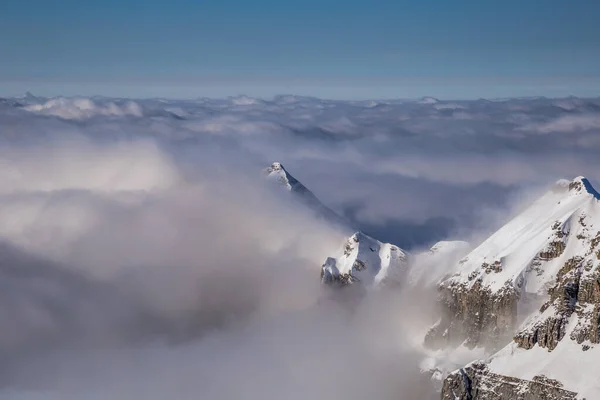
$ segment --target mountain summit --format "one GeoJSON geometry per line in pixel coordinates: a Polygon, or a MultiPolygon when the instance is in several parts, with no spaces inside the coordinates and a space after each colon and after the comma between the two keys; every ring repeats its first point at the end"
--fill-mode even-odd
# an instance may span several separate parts
{"type": "Polygon", "coordinates": [[[387,243],[383,243],[361,232],[357,232],[346,240],[337,257],[328,257],[323,266],[321,276],[322,282],[327,284],[338,283],[344,285],[359,282],[367,286],[372,286],[387,282],[397,284],[401,282],[407,273],[408,263],[407,254],[397,246],[387,243]]]}
{"type": "MultiPolygon", "coordinates": [[[[323,283],[347,285],[357,283],[367,286],[374,286],[386,282],[399,282],[408,270],[408,254],[397,246],[387,243],[383,243],[362,232],[354,232],[342,245],[338,250],[332,252],[333,256],[327,258],[321,269],[321,279],[323,283]]],[[[285,189],[291,192],[299,200],[313,210],[327,221],[347,231],[351,228],[349,222],[321,203],[314,194],[288,172],[280,162],[273,162],[264,172],[268,178],[277,182],[285,189]]]]}
{"type": "Polygon", "coordinates": [[[268,179],[278,182],[283,188],[291,192],[297,200],[316,212],[317,216],[321,217],[334,225],[339,227],[346,231],[352,232],[349,221],[342,217],[326,206],[308,189],[288,172],[280,162],[273,162],[270,167],[263,170],[268,179]]]}
{"type": "Polygon", "coordinates": [[[287,171],[280,162],[273,162],[270,167],[266,168],[265,171],[267,175],[270,179],[276,179],[285,187],[290,191],[305,192],[309,192],[307,188],[303,185],[290,174],[287,171]]]}
{"type": "MultiPolygon", "coordinates": [[[[458,398],[456,388],[450,393],[451,387],[468,381],[491,385],[493,380],[506,383],[513,379],[516,387],[535,387],[543,380],[543,385],[572,390],[580,389],[578,394],[600,399],[600,384],[595,374],[581,370],[580,363],[597,369],[600,356],[600,241],[600,196],[585,177],[578,177],[571,181],[561,180],[523,212],[500,229],[461,260],[439,286],[444,313],[441,319],[427,334],[426,343],[433,347],[484,346],[490,349],[505,347],[483,364],[474,364],[460,373],[451,375],[444,384],[449,398],[458,398]]],[[[567,392],[539,398],[547,399],[575,398],[567,392]]],[[[494,399],[499,397],[485,397],[480,390],[478,397],[463,398],[494,399]]],[[[517,395],[505,392],[506,399],[517,395]]]]}

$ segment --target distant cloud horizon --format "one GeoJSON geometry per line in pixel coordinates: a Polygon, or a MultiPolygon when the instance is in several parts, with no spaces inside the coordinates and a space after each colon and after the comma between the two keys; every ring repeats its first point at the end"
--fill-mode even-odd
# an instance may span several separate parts
{"type": "Polygon", "coordinates": [[[267,99],[282,95],[296,95],[335,100],[375,100],[398,99],[418,99],[426,97],[433,97],[444,100],[467,100],[530,97],[542,97],[555,98],[578,97],[588,98],[600,96],[600,77],[570,78],[404,78],[333,78],[329,79],[307,78],[219,78],[194,78],[187,82],[180,80],[162,81],[147,81],[136,79],[119,81],[45,80],[0,81],[0,97],[19,97],[29,92],[39,96],[50,97],[97,96],[131,98],[164,98],[171,99],[222,98],[245,96],[267,99]]]}
{"type": "Polygon", "coordinates": [[[597,152],[600,147],[600,98],[522,98],[468,101],[427,98],[420,100],[332,100],[290,95],[267,100],[246,96],[223,99],[201,98],[193,100],[68,97],[43,98],[30,96],[0,101],[0,117],[9,138],[29,139],[46,138],[50,131],[55,137],[50,144],[74,131],[95,141],[128,141],[132,136],[154,141],[160,149],[177,160],[192,157],[191,163],[202,162],[210,171],[217,166],[228,170],[245,158],[247,164],[238,166],[240,170],[259,170],[274,161],[280,161],[326,204],[381,240],[407,248],[426,245],[454,234],[473,231],[481,221],[481,213],[504,207],[524,188],[543,188],[559,179],[585,175],[593,182],[600,182],[597,152]]]}

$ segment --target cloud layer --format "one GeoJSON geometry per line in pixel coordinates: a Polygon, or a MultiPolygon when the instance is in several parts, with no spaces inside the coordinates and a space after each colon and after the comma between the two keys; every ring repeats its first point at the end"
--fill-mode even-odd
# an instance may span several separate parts
{"type": "MultiPolygon", "coordinates": [[[[328,226],[260,176],[260,169],[277,159],[325,203],[377,238],[416,250],[441,239],[464,238],[476,240],[499,226],[513,211],[555,179],[586,175],[594,182],[600,179],[598,162],[600,101],[596,99],[516,99],[496,101],[442,102],[430,98],[423,101],[380,101],[344,102],[285,95],[267,101],[245,97],[186,101],[89,98],[26,98],[0,99],[0,305],[0,370],[0,398],[163,398],[167,397],[220,399],[241,398],[398,398],[398,393],[426,399],[432,385],[408,385],[420,378],[414,341],[430,321],[401,294],[379,294],[349,308],[323,291],[318,282],[319,264],[342,242],[343,234],[328,226]]],[[[435,297],[427,292],[421,304],[435,297]]]]}
{"type": "Polygon", "coordinates": [[[41,99],[30,96],[24,99],[7,99],[2,118],[9,135],[28,138],[34,132],[64,139],[69,134],[84,135],[94,141],[109,142],[126,137],[130,140],[149,140],[148,149],[156,143],[168,153],[211,169],[243,169],[242,162],[252,163],[255,168],[278,159],[327,204],[352,219],[359,227],[405,247],[417,246],[441,238],[430,229],[434,226],[445,235],[474,227],[487,207],[504,207],[524,186],[534,191],[557,179],[585,175],[593,181],[599,179],[595,154],[600,144],[600,100],[572,98],[558,99],[537,98],[466,101],[439,101],[430,97],[420,101],[332,101],[296,96],[279,96],[269,101],[245,96],[220,100],[200,99],[194,101],[67,98],[41,99]],[[13,103],[22,104],[23,108],[7,107],[13,103]],[[194,153],[201,149],[202,157],[194,153]]]}

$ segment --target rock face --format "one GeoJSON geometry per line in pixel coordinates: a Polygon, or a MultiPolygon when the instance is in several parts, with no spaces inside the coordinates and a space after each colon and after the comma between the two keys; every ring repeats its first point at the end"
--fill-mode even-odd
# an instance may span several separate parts
{"type": "Polygon", "coordinates": [[[504,286],[500,291],[494,292],[483,286],[481,281],[476,281],[472,286],[453,283],[441,283],[440,288],[440,295],[444,309],[440,321],[430,329],[425,338],[425,344],[432,348],[440,348],[448,346],[457,346],[463,343],[470,348],[480,345],[496,348],[513,335],[517,314],[517,306],[519,295],[515,288],[509,285],[504,286]]]}
{"type": "MultiPolygon", "coordinates": [[[[393,244],[383,243],[361,232],[354,232],[343,244],[337,253],[332,252],[332,256],[327,258],[321,269],[321,281],[326,284],[337,286],[345,286],[356,283],[369,287],[385,284],[399,284],[407,273],[408,263],[408,254],[393,244]]],[[[287,171],[280,162],[273,162],[271,166],[263,170],[269,180],[273,180],[286,190],[292,193],[295,198],[329,222],[347,232],[350,228],[348,221],[338,215],[319,201],[315,195],[287,171]]]]}
{"type": "Polygon", "coordinates": [[[555,349],[560,341],[568,334],[570,339],[580,344],[586,341],[595,344],[600,343],[600,298],[599,294],[600,286],[599,273],[596,269],[587,274],[580,258],[574,258],[567,262],[558,277],[554,286],[549,289],[550,299],[542,306],[537,315],[530,319],[514,338],[521,348],[532,349],[536,344],[551,351],[555,349]],[[568,325],[573,318],[576,323],[570,330],[568,325]]]}
{"type": "Polygon", "coordinates": [[[575,399],[574,390],[584,389],[583,395],[589,398],[600,398],[600,384],[592,373],[600,364],[597,360],[600,340],[600,197],[586,178],[580,177],[572,181],[560,181],[546,194],[457,263],[450,277],[439,284],[439,297],[442,316],[426,335],[424,344],[434,348],[457,347],[461,345],[471,348],[478,346],[487,348],[493,354],[485,364],[472,364],[450,375],[444,382],[442,399],[575,399]],[[588,366],[583,369],[577,367],[583,358],[588,366]]]}
{"type": "Polygon", "coordinates": [[[441,395],[441,400],[569,400],[577,399],[577,393],[563,389],[560,382],[541,376],[537,376],[532,380],[524,380],[492,373],[484,363],[474,363],[453,373],[444,380],[441,395]]]}
{"type": "MultiPolygon", "coordinates": [[[[507,224],[459,262],[453,275],[439,285],[440,298],[443,314],[442,319],[427,333],[426,342],[430,347],[456,346],[464,342],[469,348],[479,345],[494,349],[504,344],[507,338],[512,337],[517,329],[519,305],[522,297],[549,298],[541,311],[549,310],[542,319],[538,319],[530,330],[518,334],[516,339],[526,347],[531,347],[537,343],[552,349],[564,335],[566,323],[574,312],[591,314],[590,307],[583,306],[595,302],[600,290],[598,286],[599,262],[596,248],[600,242],[600,207],[597,194],[585,178],[578,178],[571,182],[558,181],[554,188],[523,213],[507,224]],[[580,287],[584,288],[580,296],[580,287]]],[[[582,340],[597,339],[597,320],[581,324],[579,336],[582,340]]]]}
{"type": "Polygon", "coordinates": [[[567,260],[558,272],[554,283],[549,287],[548,292],[549,299],[543,304],[539,311],[525,323],[523,328],[515,335],[514,339],[522,348],[531,349],[536,344],[551,351],[555,349],[560,341],[568,334],[570,339],[580,344],[586,341],[595,344],[600,343],[600,268],[597,249],[600,238],[600,230],[590,237],[588,227],[593,227],[592,222],[586,222],[586,216],[579,218],[580,232],[576,238],[585,250],[567,260]],[[574,322],[574,326],[570,328],[570,322],[574,322]]]}

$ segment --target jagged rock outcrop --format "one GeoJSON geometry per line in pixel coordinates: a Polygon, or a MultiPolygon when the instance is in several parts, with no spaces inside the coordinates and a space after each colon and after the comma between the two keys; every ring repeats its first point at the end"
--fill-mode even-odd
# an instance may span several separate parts
{"type": "Polygon", "coordinates": [[[589,231],[594,222],[586,221],[586,215],[579,218],[580,231],[576,238],[585,251],[568,259],[560,269],[557,274],[555,282],[548,290],[549,299],[541,307],[538,314],[529,320],[521,331],[517,333],[514,339],[521,347],[528,349],[538,345],[549,350],[554,350],[560,341],[568,334],[570,339],[580,344],[586,341],[593,343],[600,343],[600,265],[598,265],[598,253],[596,249],[600,241],[600,230],[590,239],[589,231]],[[573,317],[577,321],[573,329],[568,333],[568,325],[573,317]]]}
{"type": "Polygon", "coordinates": [[[481,281],[477,281],[471,286],[452,283],[441,283],[440,288],[440,296],[444,308],[441,320],[427,332],[425,342],[429,347],[438,348],[449,346],[457,346],[464,342],[467,347],[473,347],[479,345],[498,346],[503,340],[512,336],[516,322],[518,294],[514,288],[509,285],[504,286],[502,290],[495,293],[483,286],[481,281]]]}
{"type": "MultiPolygon", "coordinates": [[[[468,347],[483,346],[495,349],[505,344],[517,331],[519,303],[522,297],[549,298],[540,311],[542,315],[514,337],[526,349],[538,344],[552,350],[564,336],[567,323],[574,312],[579,316],[586,312],[586,321],[593,319],[591,308],[578,301],[579,297],[594,299],[600,292],[600,287],[596,288],[598,265],[597,245],[600,241],[600,231],[593,230],[600,227],[600,208],[597,194],[586,179],[580,177],[571,182],[558,181],[554,188],[523,213],[514,219],[460,261],[451,277],[439,285],[442,318],[428,333],[424,341],[431,347],[457,346],[463,343],[468,347]],[[585,288],[580,296],[580,287],[585,288]]],[[[595,322],[583,323],[576,337],[580,340],[597,340],[597,328],[595,322]]]]}
{"type": "Polygon", "coordinates": [[[572,181],[559,181],[550,191],[457,263],[451,276],[439,285],[439,298],[443,317],[426,335],[425,342],[429,347],[482,346],[494,351],[484,364],[475,363],[452,374],[444,382],[442,399],[499,399],[558,400],[576,398],[575,389],[588,398],[600,398],[600,384],[592,372],[598,365],[600,333],[600,196],[586,178],[579,177],[572,181]]]}
{"type": "Polygon", "coordinates": [[[357,232],[346,240],[342,248],[336,256],[327,258],[321,269],[321,281],[326,284],[343,286],[359,282],[366,286],[370,286],[382,284],[401,284],[403,278],[407,272],[408,264],[408,255],[397,246],[387,243],[383,243],[361,232],[357,232]]]}
{"type": "Polygon", "coordinates": [[[565,336],[568,322],[576,307],[580,285],[581,273],[580,265],[582,261],[582,257],[573,257],[566,262],[559,272],[554,286],[550,288],[548,292],[550,299],[544,304],[540,310],[540,319],[527,325],[525,329],[519,332],[514,339],[522,348],[531,349],[536,343],[541,347],[551,350],[555,349],[559,342],[565,336]]]}
{"type": "MultiPolygon", "coordinates": [[[[321,281],[326,284],[337,286],[345,286],[359,282],[365,287],[377,286],[381,284],[400,285],[408,271],[408,257],[407,253],[395,245],[388,243],[383,243],[361,232],[356,232],[345,240],[341,249],[336,253],[332,251],[332,256],[327,258],[321,268],[321,281]]],[[[315,212],[317,216],[321,217],[344,232],[352,233],[350,223],[320,202],[313,193],[287,171],[281,163],[273,162],[270,167],[263,170],[268,179],[275,181],[283,188],[291,193],[295,198],[315,212]]]]}
{"type": "Polygon", "coordinates": [[[594,269],[591,263],[585,263],[586,267],[592,266],[587,274],[582,257],[573,257],[567,261],[557,277],[555,285],[548,290],[550,298],[541,308],[538,315],[530,320],[514,339],[522,348],[530,349],[536,344],[551,351],[555,349],[559,342],[569,333],[569,338],[580,344],[586,341],[593,343],[600,343],[600,271],[594,269]],[[568,333],[568,325],[572,318],[576,319],[576,326],[568,333]]]}
{"type": "Polygon", "coordinates": [[[444,380],[441,393],[441,400],[561,400],[573,400],[577,399],[577,393],[564,389],[560,382],[539,375],[530,380],[525,380],[492,373],[484,363],[474,363],[451,374],[444,380]]]}

